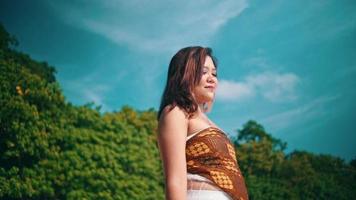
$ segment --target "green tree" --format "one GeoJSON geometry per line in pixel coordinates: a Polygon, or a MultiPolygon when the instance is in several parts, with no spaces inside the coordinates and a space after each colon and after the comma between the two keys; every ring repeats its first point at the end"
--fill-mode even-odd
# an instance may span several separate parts
{"type": "Polygon", "coordinates": [[[270,176],[274,174],[278,167],[284,159],[284,153],[283,151],[286,147],[286,143],[274,138],[269,134],[265,130],[262,125],[259,124],[255,121],[251,120],[244,124],[242,129],[238,131],[238,136],[234,143],[236,147],[239,162],[241,166],[243,173],[247,175],[270,176]]]}
{"type": "Polygon", "coordinates": [[[249,193],[251,199],[352,199],[355,195],[356,172],[353,163],[356,161],[351,161],[350,164],[345,163],[342,159],[328,155],[316,155],[309,152],[296,150],[286,155],[283,151],[287,145],[286,143],[273,137],[265,131],[262,125],[257,123],[256,121],[250,120],[238,132],[238,136],[234,138],[234,143],[237,150],[237,155],[240,166],[243,172],[249,193]]]}
{"type": "Polygon", "coordinates": [[[0,120],[0,199],[163,199],[163,181],[161,165],[156,144],[156,112],[152,109],[145,111],[137,111],[127,106],[117,112],[101,114],[99,106],[94,108],[92,103],[82,106],[74,106],[70,103],[66,102],[54,74],[55,70],[44,62],[40,62],[33,60],[28,56],[13,49],[14,39],[0,26],[1,45],[0,68],[0,101],[1,105],[0,120]]]}

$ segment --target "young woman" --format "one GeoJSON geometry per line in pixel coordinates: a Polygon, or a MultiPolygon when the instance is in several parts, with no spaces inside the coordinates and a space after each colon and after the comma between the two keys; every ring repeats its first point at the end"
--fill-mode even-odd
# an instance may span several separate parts
{"type": "Polygon", "coordinates": [[[181,200],[185,199],[192,200],[204,199],[225,200],[231,199],[236,200],[248,199],[247,190],[236,160],[235,150],[225,133],[204,114],[211,109],[218,83],[216,61],[212,54],[212,49],[197,46],[183,48],[174,55],[170,62],[166,86],[162,96],[160,107],[158,114],[159,125],[158,134],[158,142],[164,169],[166,192],[166,199],[173,200],[181,200]]]}

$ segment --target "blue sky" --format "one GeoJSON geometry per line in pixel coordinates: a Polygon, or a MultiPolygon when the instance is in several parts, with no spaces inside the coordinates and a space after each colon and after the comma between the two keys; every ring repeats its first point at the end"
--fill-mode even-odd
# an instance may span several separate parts
{"type": "Polygon", "coordinates": [[[209,117],[228,133],[232,134],[250,119],[256,120],[264,126],[268,132],[288,143],[288,151],[296,149],[335,155],[350,160],[356,156],[356,89],[356,13],[356,2],[351,0],[281,1],[283,0],[265,1],[234,0],[230,1],[135,1],[110,0],[104,1],[94,0],[90,1],[70,0],[54,1],[34,0],[30,1],[4,0],[0,2],[0,20],[9,32],[16,36],[20,43],[18,49],[27,53],[37,60],[43,60],[56,67],[58,80],[68,101],[80,105],[90,102],[102,105],[102,111],[111,111],[118,110],[125,104],[140,110],[158,107],[165,81],[169,62],[174,53],[183,47],[194,45],[208,46],[212,48],[219,62],[218,72],[220,81],[215,105],[209,117]]]}

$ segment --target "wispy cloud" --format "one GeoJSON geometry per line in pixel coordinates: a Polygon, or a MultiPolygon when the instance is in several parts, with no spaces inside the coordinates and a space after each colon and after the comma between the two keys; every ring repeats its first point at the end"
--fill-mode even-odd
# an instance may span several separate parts
{"type": "Polygon", "coordinates": [[[101,106],[103,112],[104,111],[111,111],[112,109],[106,102],[105,96],[106,97],[107,97],[109,92],[111,92],[112,87],[109,87],[109,84],[102,83],[98,83],[97,78],[96,78],[94,73],[87,75],[79,79],[71,80],[62,80],[61,83],[66,90],[65,93],[69,94],[72,98],[71,101],[72,102],[82,105],[86,103],[94,102],[96,106],[101,106]]]}
{"type": "Polygon", "coordinates": [[[248,83],[242,82],[241,83],[227,80],[220,80],[219,83],[217,93],[217,97],[218,99],[227,100],[239,100],[247,98],[255,95],[255,91],[254,90],[248,83]]]}
{"type": "Polygon", "coordinates": [[[175,51],[182,46],[196,44],[206,45],[213,34],[229,20],[239,15],[247,6],[247,0],[236,0],[218,1],[214,0],[202,1],[126,1],[119,0],[103,1],[96,0],[90,1],[84,1],[76,0],[74,1],[61,1],[51,2],[50,4],[58,13],[66,23],[94,32],[107,38],[121,45],[127,45],[129,48],[147,51],[175,51]]]}
{"type": "Polygon", "coordinates": [[[297,98],[296,92],[295,90],[297,85],[300,80],[298,76],[292,73],[286,73],[282,74],[267,71],[259,74],[251,75],[247,76],[244,81],[240,82],[225,80],[221,80],[218,87],[217,94],[217,98],[226,101],[235,101],[247,99],[257,96],[261,96],[266,99],[273,102],[289,101],[297,98]]]}
{"type": "Polygon", "coordinates": [[[330,111],[329,107],[333,101],[337,100],[341,95],[324,95],[326,96],[321,96],[311,101],[299,106],[283,112],[279,113],[273,115],[260,120],[264,124],[268,124],[273,131],[279,131],[288,128],[299,126],[304,123],[313,123],[322,122],[322,117],[325,121],[325,115],[327,115],[330,111]]]}
{"type": "Polygon", "coordinates": [[[90,88],[86,87],[81,91],[82,95],[85,100],[89,100],[89,102],[93,102],[97,105],[99,105],[101,106],[103,111],[109,111],[113,110],[104,102],[104,97],[109,88],[108,88],[104,85],[95,85],[95,86],[90,88]]]}

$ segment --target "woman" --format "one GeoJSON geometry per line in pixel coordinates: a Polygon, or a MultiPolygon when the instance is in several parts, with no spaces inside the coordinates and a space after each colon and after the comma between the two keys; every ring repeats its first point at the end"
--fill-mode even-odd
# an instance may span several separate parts
{"type": "Polygon", "coordinates": [[[234,199],[248,199],[247,193],[244,181],[236,161],[235,149],[223,131],[204,114],[210,110],[213,102],[218,82],[216,61],[210,48],[197,47],[185,47],[174,55],[169,66],[167,82],[163,93],[158,116],[159,123],[158,132],[158,143],[164,168],[166,192],[166,199],[172,200],[185,199],[192,200],[205,199],[223,200],[234,199]]]}

